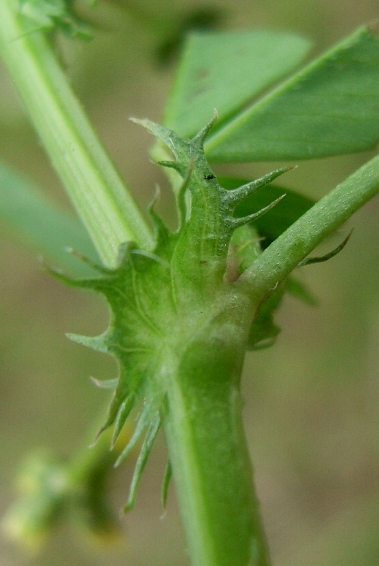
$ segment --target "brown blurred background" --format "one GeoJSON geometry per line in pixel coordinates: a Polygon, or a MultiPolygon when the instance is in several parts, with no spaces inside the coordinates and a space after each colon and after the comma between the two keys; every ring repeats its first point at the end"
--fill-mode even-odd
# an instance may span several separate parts
{"type": "MultiPolygon", "coordinates": [[[[354,227],[353,235],[344,251],[328,263],[302,269],[301,275],[321,301],[316,309],[287,298],[279,316],[283,330],[275,347],[247,356],[243,388],[247,433],[256,472],[256,480],[274,566],[377,566],[379,562],[379,251],[379,200],[375,200],[352,218],[341,234],[354,227]]],[[[107,311],[100,299],[62,286],[42,272],[34,252],[17,245],[0,228],[0,311],[1,315],[0,354],[0,462],[0,514],[14,498],[13,479],[24,453],[43,445],[65,456],[89,440],[85,432],[96,415],[104,411],[106,393],[91,385],[89,375],[99,378],[115,377],[113,361],[68,341],[64,333],[97,334],[107,325],[107,311]]],[[[62,42],[62,58],[75,88],[111,155],[143,208],[150,201],[156,180],[162,181],[160,170],[149,162],[148,151],[151,138],[128,119],[131,115],[160,121],[176,64],[157,64],[156,39],[123,5],[143,6],[149,13],[184,15],[205,2],[121,0],[99,8],[93,19],[101,23],[92,43],[62,42]]],[[[142,481],[135,509],[124,520],[126,544],[107,548],[94,547],[69,526],[59,529],[37,556],[29,555],[0,539],[0,566],[80,565],[85,566],[184,566],[188,560],[171,487],[167,512],[163,516],[159,494],[165,459],[164,439],[159,437],[142,481]]],[[[360,25],[379,17],[379,1],[370,0],[258,0],[252,1],[208,0],[206,5],[222,11],[224,29],[266,28],[296,32],[314,39],[316,54],[360,25]]],[[[21,171],[68,208],[69,203],[21,109],[6,73],[0,68],[0,156],[21,171]]],[[[366,154],[301,164],[291,178],[292,187],[319,198],[371,156],[366,154]]],[[[133,463],[129,462],[114,474],[111,489],[116,510],[125,502],[133,463]]],[[[242,175],[254,175],[273,168],[270,163],[235,168],[242,175]]],[[[167,190],[160,206],[167,218],[173,211],[167,190]]]]}

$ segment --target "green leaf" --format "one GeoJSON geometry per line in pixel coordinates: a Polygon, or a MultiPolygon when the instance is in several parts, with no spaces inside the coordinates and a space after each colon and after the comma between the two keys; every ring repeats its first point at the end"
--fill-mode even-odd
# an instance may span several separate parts
{"type": "MultiPolygon", "coordinates": [[[[267,206],[270,202],[274,201],[284,194],[287,195],[278,204],[254,222],[254,226],[263,240],[261,244],[264,249],[266,247],[315,204],[315,201],[292,190],[272,184],[268,184],[262,190],[250,195],[236,207],[235,216],[240,216],[244,217],[254,211],[267,206]]],[[[235,178],[219,176],[218,180],[221,186],[227,189],[236,189],[249,181],[239,178],[235,178]]]]}
{"type": "Polygon", "coordinates": [[[375,27],[363,27],[339,43],[329,51],[255,103],[232,117],[208,138],[205,148],[209,160],[215,162],[232,162],[310,159],[373,149],[379,141],[379,130],[377,126],[377,118],[379,114],[379,39],[375,27]]]}
{"type": "Polygon", "coordinates": [[[302,37],[286,33],[265,31],[245,32],[194,33],[189,36],[176,77],[176,81],[167,106],[164,123],[169,127],[175,130],[179,135],[192,136],[208,121],[216,107],[219,118],[212,131],[217,131],[224,122],[228,122],[240,113],[253,98],[297,67],[304,58],[310,47],[310,42],[302,37]]]}
{"type": "Polygon", "coordinates": [[[60,209],[45,197],[32,185],[28,181],[4,164],[0,164],[0,220],[4,229],[16,240],[42,254],[46,260],[79,275],[89,274],[89,269],[85,264],[67,252],[67,246],[79,251],[88,257],[98,260],[96,252],[83,226],[74,217],[60,209]]]}

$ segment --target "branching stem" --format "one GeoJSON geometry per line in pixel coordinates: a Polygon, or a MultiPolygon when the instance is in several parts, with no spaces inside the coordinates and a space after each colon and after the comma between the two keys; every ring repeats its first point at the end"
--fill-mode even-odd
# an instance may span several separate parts
{"type": "Polygon", "coordinates": [[[319,201],[269,246],[254,262],[248,270],[244,273],[242,278],[249,287],[256,298],[263,298],[267,295],[320,243],[346,221],[350,216],[371,199],[379,192],[379,156],[376,156],[355,172],[319,201]]]}

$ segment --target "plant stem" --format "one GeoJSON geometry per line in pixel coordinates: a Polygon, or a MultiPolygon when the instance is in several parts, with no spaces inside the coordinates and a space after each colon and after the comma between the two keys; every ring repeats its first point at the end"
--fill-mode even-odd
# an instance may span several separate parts
{"type": "Polygon", "coordinates": [[[239,390],[240,379],[245,350],[245,341],[248,325],[244,325],[245,312],[251,315],[251,303],[244,303],[237,317],[230,309],[225,317],[226,327],[205,327],[200,330],[192,344],[179,355],[179,362],[175,354],[166,359],[161,381],[165,386],[167,405],[163,420],[174,478],[193,566],[269,566],[268,555],[260,517],[258,500],[253,487],[252,470],[242,422],[242,405],[239,390]],[[235,323],[228,324],[234,315],[235,323]]]}
{"type": "Polygon", "coordinates": [[[379,192],[379,156],[376,156],[351,175],[333,190],[321,199],[268,247],[254,262],[241,278],[241,283],[246,284],[257,299],[262,299],[282,281],[318,244],[350,218],[350,216],[371,199],[379,192]]]}
{"type": "Polygon", "coordinates": [[[214,406],[209,406],[194,390],[192,398],[183,393],[174,378],[172,387],[176,390],[169,392],[173,403],[179,404],[166,424],[165,429],[174,475],[176,488],[186,532],[192,565],[200,566],[268,566],[265,538],[262,531],[257,496],[253,490],[252,471],[242,425],[240,401],[237,391],[219,391],[220,406],[215,414],[214,406]]]}
{"type": "Polygon", "coordinates": [[[131,240],[148,249],[152,247],[153,241],[151,233],[130,193],[118,174],[94,132],[69,85],[46,38],[39,31],[29,31],[23,18],[17,14],[17,2],[10,0],[0,0],[0,53],[18,90],[23,103],[57,172],[61,179],[77,211],[81,217],[103,261],[108,265],[115,265],[119,246],[123,242],[131,240]]]}

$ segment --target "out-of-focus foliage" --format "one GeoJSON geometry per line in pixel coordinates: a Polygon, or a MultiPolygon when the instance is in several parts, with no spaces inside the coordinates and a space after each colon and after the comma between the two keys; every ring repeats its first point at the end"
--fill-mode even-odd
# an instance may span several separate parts
{"type": "MultiPolygon", "coordinates": [[[[31,30],[36,29],[43,29],[49,31],[53,30],[57,28],[69,37],[78,37],[82,39],[91,39],[91,34],[90,27],[76,14],[73,0],[19,0],[20,6],[20,15],[30,20],[31,30]]],[[[94,5],[94,0],[89,0],[90,5],[94,5]]]]}
{"type": "Polygon", "coordinates": [[[57,265],[72,270],[79,275],[88,274],[89,271],[86,264],[73,257],[64,246],[68,246],[94,260],[98,260],[97,254],[84,228],[77,219],[40,193],[28,181],[4,164],[0,164],[0,187],[1,199],[0,206],[3,231],[9,230],[8,238],[17,240],[23,245],[27,244],[31,249],[43,254],[44,260],[53,262],[57,265]]]}

